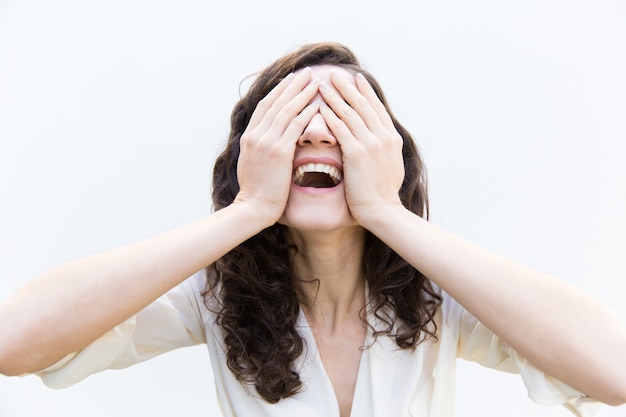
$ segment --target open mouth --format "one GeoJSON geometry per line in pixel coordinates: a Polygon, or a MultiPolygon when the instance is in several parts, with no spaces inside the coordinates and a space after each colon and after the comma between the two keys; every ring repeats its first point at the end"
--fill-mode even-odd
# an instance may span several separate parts
{"type": "Polygon", "coordinates": [[[315,163],[308,163],[300,166],[294,171],[293,181],[296,185],[304,187],[323,188],[332,188],[341,182],[342,178],[342,174],[339,169],[331,165],[315,163]]]}

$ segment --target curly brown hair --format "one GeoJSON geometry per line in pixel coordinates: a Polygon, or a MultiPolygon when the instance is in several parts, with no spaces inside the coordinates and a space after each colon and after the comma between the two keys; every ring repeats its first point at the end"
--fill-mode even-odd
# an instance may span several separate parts
{"type": "MultiPolygon", "coordinates": [[[[254,386],[259,395],[271,404],[301,391],[302,383],[292,364],[303,353],[304,343],[296,328],[300,307],[299,300],[293,284],[296,277],[292,263],[293,255],[299,249],[288,240],[286,227],[277,223],[239,245],[209,267],[207,287],[204,296],[207,307],[211,296],[218,301],[217,321],[223,330],[229,368],[241,383],[254,386]]],[[[399,124],[391,112],[379,84],[361,65],[351,50],[338,43],[319,43],[306,45],[279,59],[260,72],[246,94],[236,104],[231,115],[231,131],[226,148],[216,160],[213,173],[213,204],[216,211],[231,204],[238,193],[237,166],[240,139],[259,101],[264,97],[287,75],[304,67],[319,65],[335,65],[354,73],[361,72],[372,86],[392,117],[393,123],[403,139],[403,153],[405,177],[399,193],[405,207],[420,216],[428,218],[427,182],[425,168],[416,145],[407,130],[399,124]]],[[[437,328],[434,317],[442,299],[427,278],[371,233],[367,231],[363,265],[363,270],[368,283],[371,311],[386,327],[378,330],[367,324],[375,337],[384,336],[393,337],[400,348],[413,349],[421,342],[431,337],[436,339],[437,328]]],[[[366,321],[363,310],[360,317],[366,321]]]]}

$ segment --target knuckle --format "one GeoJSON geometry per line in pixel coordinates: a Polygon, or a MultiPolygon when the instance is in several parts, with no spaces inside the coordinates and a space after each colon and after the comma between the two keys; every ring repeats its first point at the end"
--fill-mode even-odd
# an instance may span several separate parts
{"type": "Polygon", "coordinates": [[[283,155],[284,151],[281,147],[277,146],[274,146],[270,148],[268,153],[269,153],[270,158],[278,158],[283,155]]]}
{"type": "Polygon", "coordinates": [[[257,146],[261,149],[267,148],[271,141],[272,138],[268,131],[262,135],[260,137],[258,141],[257,142],[257,146]]]}
{"type": "Polygon", "coordinates": [[[347,118],[351,117],[354,111],[353,110],[353,109],[348,106],[344,106],[339,112],[340,113],[339,117],[343,119],[343,118],[347,118]]]}
{"type": "Polygon", "coordinates": [[[270,93],[265,95],[257,104],[257,106],[262,106],[266,107],[272,104],[276,99],[275,94],[271,94],[274,92],[270,92],[270,93]]]}
{"type": "Polygon", "coordinates": [[[300,114],[291,121],[290,124],[291,127],[299,130],[303,130],[307,126],[310,119],[309,117],[306,117],[306,115],[300,114]]]}
{"type": "Polygon", "coordinates": [[[276,161],[280,161],[284,160],[287,155],[289,155],[289,148],[286,146],[282,146],[278,144],[274,145],[269,148],[267,153],[270,160],[276,161]]]}
{"type": "Polygon", "coordinates": [[[365,108],[370,105],[369,101],[363,96],[358,96],[355,103],[358,108],[365,108]]]}
{"type": "Polygon", "coordinates": [[[390,132],[383,136],[382,141],[390,145],[395,147],[400,146],[402,146],[403,141],[402,138],[399,133],[395,132],[390,132]]]}
{"type": "Polygon", "coordinates": [[[340,120],[336,118],[333,118],[329,120],[326,120],[326,123],[330,129],[334,131],[341,130],[344,128],[345,124],[340,120]]]}
{"type": "Polygon", "coordinates": [[[240,146],[243,147],[249,146],[250,141],[251,141],[250,137],[250,133],[244,132],[245,133],[241,135],[240,140],[240,146]]]}
{"type": "Polygon", "coordinates": [[[269,95],[265,95],[257,104],[257,108],[265,109],[271,105],[274,100],[272,99],[274,98],[269,95]]]}
{"type": "Polygon", "coordinates": [[[279,112],[279,114],[284,115],[289,115],[293,114],[296,109],[295,103],[291,102],[290,102],[283,104],[279,112]]]}

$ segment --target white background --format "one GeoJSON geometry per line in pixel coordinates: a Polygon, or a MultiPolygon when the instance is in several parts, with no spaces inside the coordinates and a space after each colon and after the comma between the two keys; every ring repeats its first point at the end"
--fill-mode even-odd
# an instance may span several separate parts
{"type": "MultiPolygon", "coordinates": [[[[26,281],[56,264],[153,235],[203,216],[210,212],[210,174],[215,153],[224,143],[240,80],[301,43],[325,40],[341,41],[351,47],[380,81],[399,120],[413,132],[425,156],[430,175],[433,221],[463,238],[567,280],[596,296],[626,322],[625,292],[626,208],[626,7],[622,1],[406,1],[366,2],[357,0],[283,1],[183,1],[113,0],[105,2],[0,0],[0,299],[5,299],[26,281]]],[[[217,416],[209,361],[203,346],[174,352],[127,370],[104,372],[64,391],[47,390],[36,377],[0,378],[0,417],[55,415],[71,416],[217,416]]],[[[520,379],[461,362],[458,385],[458,416],[568,416],[561,407],[540,407],[529,402],[520,379]]],[[[626,408],[607,408],[600,416],[624,416],[626,408]]]]}

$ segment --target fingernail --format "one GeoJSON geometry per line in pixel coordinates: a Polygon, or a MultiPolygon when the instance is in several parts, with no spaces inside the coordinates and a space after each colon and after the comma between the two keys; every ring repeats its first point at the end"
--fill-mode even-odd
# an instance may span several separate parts
{"type": "Polygon", "coordinates": [[[357,75],[357,79],[358,78],[364,81],[367,81],[363,74],[361,73],[357,73],[356,77],[357,75]]]}
{"type": "Polygon", "coordinates": [[[328,89],[328,83],[327,85],[326,81],[320,81],[319,87],[321,88],[319,89],[324,89],[324,90],[328,89]]]}

